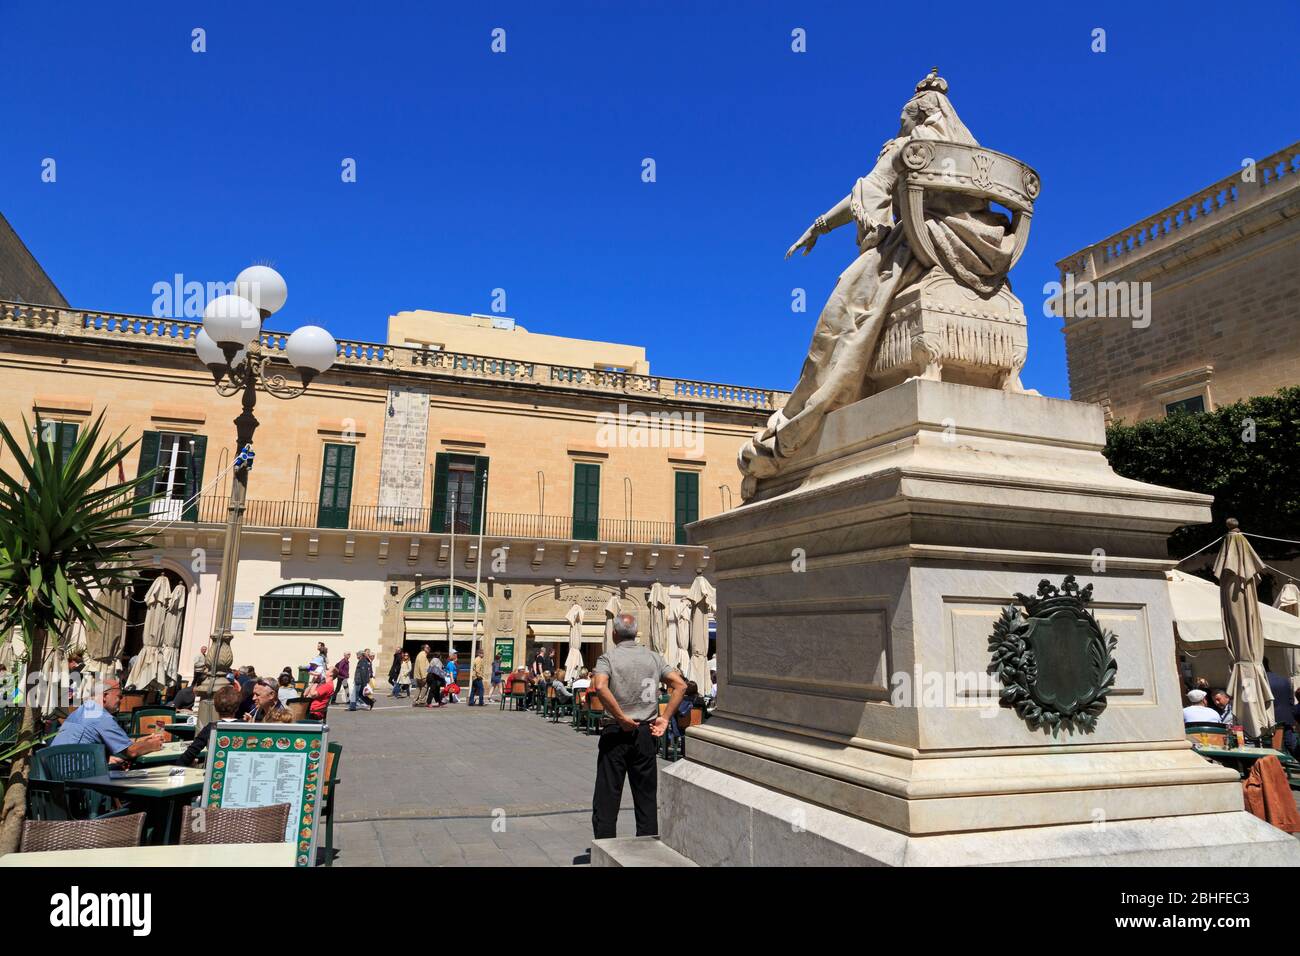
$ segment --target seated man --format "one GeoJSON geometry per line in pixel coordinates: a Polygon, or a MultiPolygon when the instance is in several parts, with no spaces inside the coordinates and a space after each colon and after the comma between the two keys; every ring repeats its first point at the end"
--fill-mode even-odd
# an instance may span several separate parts
{"type": "Polygon", "coordinates": [[[121,684],[116,678],[109,678],[96,684],[94,695],[67,717],[50,745],[56,746],[87,743],[96,743],[105,746],[110,764],[117,764],[160,749],[165,739],[163,734],[155,733],[133,741],[122,729],[113,716],[119,708],[121,697],[121,684]]]}
{"type": "Polygon", "coordinates": [[[568,703],[572,701],[573,695],[564,682],[564,673],[561,671],[553,675],[549,685],[555,689],[556,699],[563,703],[568,703]]]}
{"type": "Polygon", "coordinates": [[[1205,705],[1207,695],[1205,691],[1200,689],[1193,689],[1186,694],[1189,705],[1183,709],[1183,719],[1185,724],[1196,723],[1221,723],[1220,713],[1205,705]]]}
{"type": "Polygon", "coordinates": [[[1210,696],[1209,702],[1220,715],[1220,722],[1230,727],[1236,722],[1232,706],[1232,700],[1225,690],[1220,688],[1213,691],[1210,696]]]}

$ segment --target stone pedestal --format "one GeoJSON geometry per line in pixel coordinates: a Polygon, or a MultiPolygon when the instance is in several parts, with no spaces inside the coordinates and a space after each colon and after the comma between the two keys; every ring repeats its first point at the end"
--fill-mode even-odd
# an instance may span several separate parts
{"type": "Polygon", "coordinates": [[[1195,754],[1183,736],[1170,609],[1165,586],[1166,536],[1178,526],[1209,521],[1209,497],[1121,479],[1103,458],[1104,426],[1098,406],[916,378],[831,414],[798,467],[760,486],[754,502],[692,526],[692,542],[711,547],[719,595],[719,708],[715,718],[689,732],[686,758],[660,774],[661,832],[665,846],[700,864],[996,864],[1082,862],[1239,864],[1300,862],[1296,841],[1244,812],[1238,774],[1195,754]],[[1093,732],[1049,735],[999,704],[997,683],[987,672],[994,623],[1015,592],[1033,593],[1043,577],[1058,585],[1067,573],[1094,587],[1091,608],[1101,626],[1117,634],[1118,677],[1093,732]]]}

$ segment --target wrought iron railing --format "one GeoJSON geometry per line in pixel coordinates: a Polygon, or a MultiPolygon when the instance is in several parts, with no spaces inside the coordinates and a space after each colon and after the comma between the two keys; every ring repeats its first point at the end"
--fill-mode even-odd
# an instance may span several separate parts
{"type": "MultiPolygon", "coordinates": [[[[251,499],[246,503],[244,525],[251,528],[345,529],[354,531],[446,534],[450,533],[449,517],[441,510],[436,514],[429,508],[353,504],[347,510],[326,508],[312,501],[283,501],[251,499]]],[[[572,516],[517,513],[486,512],[483,531],[485,537],[554,540],[592,540],[611,543],[673,544],[677,535],[674,522],[634,519],[602,518],[595,522],[575,520],[572,516]]],[[[180,520],[220,525],[226,521],[228,502],[223,496],[203,496],[180,520]]],[[[478,527],[463,516],[456,523],[456,534],[478,535],[478,527]]]]}

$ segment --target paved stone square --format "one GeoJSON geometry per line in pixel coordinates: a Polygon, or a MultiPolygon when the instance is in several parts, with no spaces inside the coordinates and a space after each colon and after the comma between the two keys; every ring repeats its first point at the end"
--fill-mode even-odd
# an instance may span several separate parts
{"type": "MultiPolygon", "coordinates": [[[[586,863],[591,840],[591,810],[597,738],[573,729],[566,719],[554,724],[532,712],[501,711],[497,705],[469,708],[464,702],[433,710],[411,708],[408,700],[394,701],[382,693],[373,712],[348,712],[343,705],[332,706],[329,715],[330,739],[343,745],[335,828],[336,866],[421,866],[425,865],[562,866],[586,863]]],[[[625,790],[619,835],[635,832],[629,791],[625,790]]]]}

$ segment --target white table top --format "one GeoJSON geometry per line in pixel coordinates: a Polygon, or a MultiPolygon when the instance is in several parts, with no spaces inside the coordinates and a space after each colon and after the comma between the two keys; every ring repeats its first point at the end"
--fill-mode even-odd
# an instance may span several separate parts
{"type": "Polygon", "coordinates": [[[243,868],[274,867],[293,867],[295,863],[295,844],[287,843],[190,845],[184,846],[146,846],[117,849],[88,849],[8,854],[0,857],[0,867],[239,867],[243,868]]]}

